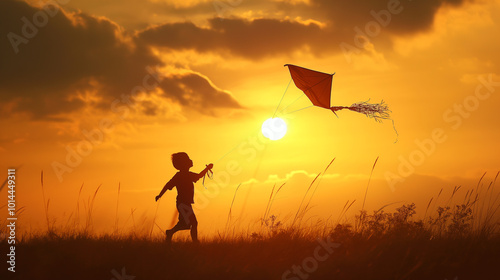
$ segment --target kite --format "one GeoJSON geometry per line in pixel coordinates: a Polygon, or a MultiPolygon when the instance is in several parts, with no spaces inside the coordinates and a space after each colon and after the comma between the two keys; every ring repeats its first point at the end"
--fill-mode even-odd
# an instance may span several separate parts
{"type": "Polygon", "coordinates": [[[330,74],[316,71],[290,64],[284,65],[288,67],[294,84],[309,98],[313,105],[319,107],[331,110],[338,118],[338,116],[336,112],[345,109],[364,114],[368,117],[373,119],[378,122],[382,122],[382,120],[391,120],[396,134],[398,134],[394,126],[394,122],[390,116],[390,110],[387,104],[383,100],[379,103],[369,103],[369,100],[361,102],[354,103],[350,106],[330,106],[333,75],[336,73],[330,74]]]}
{"type": "Polygon", "coordinates": [[[331,89],[333,76],[335,73],[331,74],[320,72],[297,66],[289,64],[284,65],[288,66],[291,76],[295,84],[311,101],[313,105],[327,109],[330,109],[336,115],[336,111],[347,109],[357,112],[362,113],[380,123],[384,119],[390,119],[390,111],[387,104],[383,100],[379,103],[373,104],[367,101],[354,103],[350,106],[330,106],[331,96],[331,89]]]}

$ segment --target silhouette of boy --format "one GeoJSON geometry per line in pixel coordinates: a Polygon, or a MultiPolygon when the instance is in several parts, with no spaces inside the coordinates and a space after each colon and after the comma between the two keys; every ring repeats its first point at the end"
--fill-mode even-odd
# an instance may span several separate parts
{"type": "Polygon", "coordinates": [[[171,229],[166,231],[166,239],[168,243],[170,243],[173,235],[176,231],[190,229],[190,232],[193,242],[198,243],[197,232],[197,227],[198,223],[192,207],[194,194],[194,182],[196,182],[206,174],[213,166],[213,164],[209,164],[203,171],[198,174],[188,170],[194,165],[192,161],[187,154],[182,152],[172,154],[171,158],[173,166],[178,170],[179,170],[165,185],[158,196],[154,199],[158,201],[167,190],[172,190],[175,186],[178,192],[176,205],[179,215],[177,224],[171,229]]]}

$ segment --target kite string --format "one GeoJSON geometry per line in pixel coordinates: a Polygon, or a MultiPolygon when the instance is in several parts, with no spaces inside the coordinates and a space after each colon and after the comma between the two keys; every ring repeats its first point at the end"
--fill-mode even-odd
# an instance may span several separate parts
{"type": "Polygon", "coordinates": [[[282,96],[278,105],[275,110],[274,114],[273,114],[272,118],[274,118],[280,105],[281,105],[281,103],[287,91],[292,80],[292,78],[290,78],[290,80],[282,96]]]}
{"type": "Polygon", "coordinates": [[[311,105],[300,109],[294,110],[294,111],[283,114],[284,115],[292,114],[293,113],[303,110],[313,107],[315,106],[313,105],[311,105]]]}
{"type": "Polygon", "coordinates": [[[304,94],[300,94],[300,96],[294,100],[294,101],[289,104],[278,113],[282,114],[280,113],[286,110],[286,109],[297,101],[304,96],[306,95],[304,94]]]}

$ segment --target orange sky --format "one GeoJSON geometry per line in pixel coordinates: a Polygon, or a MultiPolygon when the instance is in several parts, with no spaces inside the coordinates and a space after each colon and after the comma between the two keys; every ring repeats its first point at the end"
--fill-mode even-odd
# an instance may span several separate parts
{"type": "MultiPolygon", "coordinates": [[[[500,1],[472,0],[464,1],[329,1],[325,0],[225,1],[106,1],[60,0],[60,8],[39,6],[39,1],[7,1],[0,2],[0,62],[0,105],[1,109],[0,170],[19,166],[17,180],[18,207],[27,206],[20,220],[26,230],[45,227],[40,172],[44,172],[45,196],[50,199],[49,216],[62,227],[76,213],[79,188],[84,185],[79,201],[81,221],[86,217],[83,206],[101,184],[94,206],[94,227],[109,232],[115,224],[118,184],[121,188],[118,206],[118,226],[124,230],[140,227],[149,229],[157,206],[153,198],[175,173],[169,154],[185,150],[194,161],[193,171],[200,171],[210,162],[214,163],[215,180],[196,184],[197,197],[195,207],[202,231],[213,233],[224,229],[233,194],[240,183],[232,211],[234,225],[244,230],[262,216],[273,185],[286,184],[277,196],[271,212],[284,221],[293,216],[310,182],[332,159],[337,158],[323,178],[311,202],[314,206],[307,217],[316,220],[335,219],[347,200],[358,199],[349,216],[359,210],[373,163],[379,156],[368,191],[367,208],[377,209],[389,203],[416,203],[421,212],[442,187],[449,193],[455,185],[473,189],[485,171],[485,185],[493,180],[500,167],[499,131],[500,49],[500,1]],[[328,110],[313,108],[293,112],[311,105],[305,96],[294,102],[302,93],[291,83],[278,110],[288,126],[288,134],[278,142],[264,139],[260,132],[262,122],[272,116],[290,79],[286,63],[335,74],[333,81],[331,105],[349,105],[358,101],[388,102],[399,135],[398,143],[391,122],[377,123],[358,113],[340,110],[338,119],[328,110]]],[[[157,223],[162,229],[167,228],[175,211],[175,193],[167,192],[158,208],[157,223]]]]}

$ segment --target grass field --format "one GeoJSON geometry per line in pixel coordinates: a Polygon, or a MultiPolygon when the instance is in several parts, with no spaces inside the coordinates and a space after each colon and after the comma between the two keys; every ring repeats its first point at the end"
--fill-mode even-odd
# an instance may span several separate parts
{"type": "Polygon", "coordinates": [[[112,272],[118,273],[122,279],[129,279],[125,275],[136,276],[136,279],[497,279],[500,256],[500,239],[449,238],[429,238],[410,236],[393,237],[389,236],[371,237],[354,236],[332,237],[341,246],[331,246],[331,254],[318,241],[305,238],[295,238],[291,236],[278,235],[261,240],[211,240],[196,246],[189,242],[179,242],[174,244],[172,251],[161,241],[127,238],[117,238],[103,237],[96,238],[72,237],[51,239],[47,237],[34,239],[23,243],[18,248],[18,265],[16,275],[20,279],[121,279],[112,272]],[[321,258],[315,259],[315,250],[321,258]]]}
{"type": "MultiPolygon", "coordinates": [[[[305,228],[302,221],[309,208],[306,198],[299,206],[293,220],[283,223],[266,210],[260,231],[225,234],[204,239],[197,245],[178,237],[169,248],[160,235],[155,236],[117,233],[98,235],[89,231],[85,225],[78,230],[58,229],[47,221],[47,232],[26,234],[20,237],[16,249],[16,274],[2,270],[0,279],[228,279],[450,279],[499,279],[500,249],[500,225],[497,212],[500,206],[495,190],[495,180],[486,185],[480,182],[477,187],[471,189],[460,199],[460,203],[451,203],[460,189],[455,188],[447,204],[441,205],[432,204],[440,197],[431,198],[426,209],[416,209],[415,204],[402,205],[392,212],[385,212],[386,206],[374,211],[360,210],[349,222],[344,217],[354,202],[346,202],[337,222],[305,228]],[[425,211],[422,219],[415,219],[417,211],[425,211]]],[[[0,252],[8,252],[8,243],[2,240],[0,252]]],[[[86,223],[91,223],[91,210],[87,215],[86,223]]],[[[271,196],[268,203],[268,209],[273,200],[271,196]]]]}

